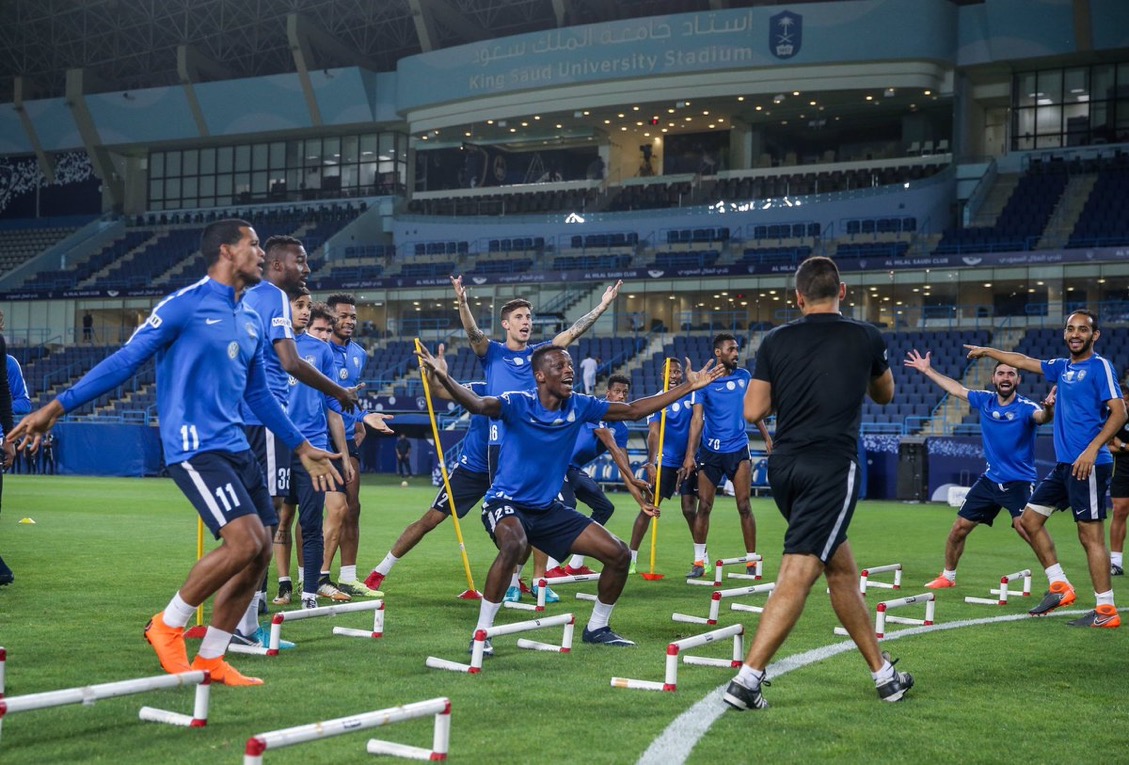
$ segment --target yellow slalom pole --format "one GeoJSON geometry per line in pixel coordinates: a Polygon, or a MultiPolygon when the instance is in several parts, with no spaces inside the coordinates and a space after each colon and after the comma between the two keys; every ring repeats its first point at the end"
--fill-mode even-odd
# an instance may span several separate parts
{"type": "MultiPolygon", "coordinates": [[[[203,638],[206,628],[204,624],[204,608],[203,603],[196,608],[196,626],[186,632],[186,637],[191,638],[203,638]]],[[[204,522],[198,515],[197,520],[197,562],[204,556],[204,522]]]]}
{"type": "MultiPolygon", "coordinates": [[[[662,500],[661,494],[662,460],[663,447],[665,439],[665,429],[668,409],[664,407],[660,416],[660,425],[657,454],[656,476],[654,494],[656,510],[658,509],[662,500]]],[[[658,521],[658,516],[653,516],[651,520],[651,531],[650,572],[643,575],[644,579],[652,581],[661,580],[665,575],[655,573],[658,521]]],[[[663,392],[669,391],[671,359],[667,358],[664,365],[664,375],[663,392]]]]}
{"type": "MultiPolygon", "coordinates": [[[[475,587],[463,536],[453,493],[449,481],[449,476],[446,465],[436,417],[434,410],[427,374],[422,358],[418,357],[421,375],[429,417],[441,471],[443,483],[451,510],[451,515],[469,588],[458,596],[462,600],[478,600],[482,597],[475,587]]],[[[423,345],[418,337],[414,340],[417,353],[423,345]]]]}

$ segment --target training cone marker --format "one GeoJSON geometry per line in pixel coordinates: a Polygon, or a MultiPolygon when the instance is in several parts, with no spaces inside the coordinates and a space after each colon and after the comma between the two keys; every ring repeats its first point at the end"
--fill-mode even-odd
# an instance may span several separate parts
{"type": "Polygon", "coordinates": [[[36,524],[36,521],[29,517],[25,517],[18,521],[19,524],[32,525],[36,524]]]}

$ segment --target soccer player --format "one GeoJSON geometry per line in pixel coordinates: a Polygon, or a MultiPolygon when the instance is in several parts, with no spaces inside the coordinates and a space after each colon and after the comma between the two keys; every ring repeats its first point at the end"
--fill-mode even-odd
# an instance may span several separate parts
{"type": "MultiPolygon", "coordinates": [[[[662,465],[661,485],[657,489],[657,494],[663,499],[669,499],[677,489],[679,493],[682,513],[693,536],[696,515],[697,493],[697,483],[696,470],[687,474],[684,462],[686,456],[690,424],[693,416],[695,396],[691,394],[665,408],[666,414],[666,425],[661,456],[658,452],[661,421],[661,412],[648,416],[648,461],[645,467],[650,481],[654,484],[658,470],[658,465],[662,465]]],[[[634,522],[630,544],[632,561],[629,573],[636,573],[637,558],[640,545],[650,522],[650,516],[641,512],[634,522]]],[[[669,387],[677,387],[683,380],[682,364],[675,359],[669,359],[670,367],[669,387]]]]}
{"type": "MultiPolygon", "coordinates": [[[[4,434],[11,434],[13,430],[13,395],[10,379],[2,379],[0,383],[0,428],[4,434]]],[[[15,448],[9,440],[5,439],[3,443],[3,466],[4,470],[11,469],[15,459],[15,448]]],[[[5,586],[14,582],[14,573],[0,556],[0,586],[5,586]]],[[[2,334],[0,334],[0,352],[10,360],[14,361],[6,352],[6,342],[2,334]]],[[[6,378],[10,374],[10,361],[0,373],[6,378]]],[[[4,331],[4,313],[0,311],[0,333],[4,331]]],[[[3,471],[0,471],[0,497],[2,497],[3,479],[3,471]]]]}
{"type": "MultiPolygon", "coordinates": [[[[456,467],[449,475],[449,483],[454,496],[454,507],[459,519],[463,519],[469,511],[482,500],[490,486],[487,456],[489,420],[482,415],[471,415],[469,426],[461,444],[461,453],[456,467]]],[[[406,527],[389,552],[365,579],[364,585],[378,591],[395,564],[450,515],[452,503],[445,486],[441,486],[429,509],[417,520],[406,527]]],[[[450,398],[445,387],[429,374],[429,390],[437,397],[450,398]]],[[[484,395],[486,386],[484,382],[473,382],[466,385],[475,394],[484,395]]],[[[438,359],[445,359],[445,346],[440,344],[438,350],[438,359]]]]}
{"type": "MultiPolygon", "coordinates": [[[[651,488],[648,483],[635,478],[626,450],[629,437],[628,426],[624,422],[588,423],[578,435],[560,494],[561,500],[569,507],[577,508],[577,500],[583,502],[592,510],[591,519],[605,527],[616,508],[596,480],[589,476],[584,467],[605,452],[609,453],[620,474],[628,491],[641,508],[651,506],[651,488]]],[[[622,375],[611,375],[604,400],[614,403],[625,402],[630,390],[630,380],[622,375]]],[[[546,577],[590,574],[595,573],[585,565],[584,555],[573,555],[567,566],[546,572],[546,577]]],[[[512,594],[508,590],[507,599],[512,594]]]]}
{"type": "Polygon", "coordinates": [[[266,383],[264,353],[266,342],[258,316],[242,300],[246,289],[261,281],[264,255],[253,227],[244,220],[224,219],[206,226],[200,246],[208,267],[207,277],[163,299],[125,345],[50,403],[25,417],[7,438],[33,450],[59,417],[127,381],[150,357],[157,356],[157,384],[161,439],[169,473],[221,544],[198,561],[169,605],[151,619],[144,632],[167,673],[208,670],[213,680],[229,685],[258,685],[263,681],[243,676],[223,659],[234,630],[265,575],[272,551],[269,529],[278,523],[264,477],[244,433],[239,403],[245,400],[260,419],[296,453],[320,490],[341,479],[329,460],[335,456],[312,446],[291,422],[266,383]],[[183,629],[198,607],[214,594],[213,618],[192,664],[188,662],[183,629]]]}
{"type": "MultiPolygon", "coordinates": [[[[1129,517],[1129,424],[1121,428],[1110,442],[1109,448],[1114,458],[1114,470],[1110,485],[1110,492],[1113,508],[1113,517],[1110,523],[1110,542],[1111,576],[1122,576],[1124,572],[1123,552],[1126,533],[1126,522],[1129,517]]],[[[1122,384],[1120,388],[1124,400],[1129,403],[1129,386],[1122,384]]]]}
{"type": "Polygon", "coordinates": [[[500,551],[487,576],[476,630],[492,627],[514,567],[532,545],[559,559],[572,552],[589,555],[604,563],[596,604],[582,638],[587,643],[620,646],[635,645],[612,631],[608,621],[626,580],[630,557],[625,545],[594,521],[563,504],[557,497],[577,434],[588,422],[634,420],[656,411],[716,378],[722,371],[710,363],[697,374],[687,366],[687,382],[670,391],[629,403],[611,403],[573,392],[574,370],[568,351],[551,345],[535,350],[531,362],[536,387],[481,398],[449,378],[445,362],[422,349],[419,355],[438,380],[467,411],[501,420],[506,424],[506,451],[517,456],[500,460],[483,508],[482,521],[500,551]]]}
{"type": "Polygon", "coordinates": [[[28,388],[19,361],[10,355],[6,355],[7,363],[8,386],[11,398],[13,415],[21,417],[29,413],[32,409],[28,388]]]}
{"type": "MultiPolygon", "coordinates": [[[[701,390],[695,397],[693,417],[690,426],[686,456],[682,465],[686,475],[697,469],[698,502],[693,532],[694,560],[687,578],[701,578],[708,562],[707,543],[711,514],[716,494],[727,478],[732,481],[746,552],[751,555],[756,552],[756,525],[750,504],[751,486],[751,461],[746,425],[743,415],[744,399],[751,376],[748,370],[737,366],[740,351],[735,336],[722,332],[713,339],[713,354],[717,364],[725,369],[727,375],[701,390]]],[[[755,422],[768,450],[772,451],[772,440],[763,422],[755,422]]]]}
{"type": "Polygon", "coordinates": [[[1098,317],[1087,309],[1070,313],[1063,333],[1070,357],[1039,361],[1018,353],[966,344],[969,358],[988,357],[1019,369],[1044,375],[1049,383],[1057,385],[1054,437],[1057,464],[1035,488],[1021,519],[1049,581],[1049,589],[1040,603],[1028,612],[1038,617],[1076,601],[1076,594],[1059,563],[1055,545],[1044,525],[1052,512],[1071,507],[1080,543],[1085,551],[1096,600],[1096,609],[1068,624],[1075,627],[1117,628],[1120,624],[1111,584],[1111,564],[1104,533],[1105,498],[1110,482],[1113,459],[1106,445],[1126,423],[1126,409],[1112,364],[1093,350],[1100,335],[1098,317]]]}
{"type": "Polygon", "coordinates": [[[970,390],[932,367],[930,352],[923,356],[915,349],[908,352],[904,365],[922,373],[950,395],[965,400],[980,413],[982,443],[987,461],[987,468],[966,495],[946,542],[943,573],[923,586],[930,589],[956,587],[956,568],[964,550],[966,537],[981,523],[991,526],[1001,509],[1006,509],[1012,517],[1012,524],[1019,536],[1030,546],[1031,542],[1020,520],[1037,476],[1035,466],[1035,443],[1038,427],[1053,418],[1053,393],[1044,402],[1045,409],[1016,392],[1021,376],[1016,368],[1000,362],[995,365],[992,380],[995,392],[970,390]]]}
{"type": "MultiPolygon", "coordinates": [[[[308,473],[296,458],[290,465],[290,492],[279,513],[280,521],[274,539],[276,564],[279,576],[278,596],[274,600],[275,605],[289,605],[294,587],[290,578],[291,533],[296,507],[298,511],[300,534],[300,563],[303,568],[301,605],[306,608],[317,607],[320,565],[323,559],[324,545],[322,526],[326,493],[316,489],[308,473]]],[[[287,412],[305,437],[317,448],[327,449],[330,433],[337,453],[347,453],[346,437],[339,402],[291,377],[287,412]]],[[[334,316],[325,303],[311,304],[309,289],[301,287],[290,292],[296,347],[301,358],[327,376],[335,374],[333,356],[328,344],[328,337],[332,330],[334,316]]],[[[352,476],[352,464],[343,460],[342,473],[347,482],[352,476]]]]}
{"type": "Polygon", "coordinates": [[[744,417],[752,423],[776,412],[776,440],[767,465],[773,498],[788,524],[775,591],[767,601],[745,662],[723,696],[726,703],[738,710],[767,708],[761,690],[767,665],[797,623],[811,589],[821,574],[826,577],[833,609],[870,668],[880,700],[898,702],[913,685],[912,675],[896,671],[888,656],[881,652],[866,605],[858,588],[859,573],[846,534],[858,497],[858,439],[864,395],[883,405],[892,401],[895,383],[887,362],[885,344],[875,326],[843,317],[838,308],[847,291],[831,258],[812,256],[799,265],[795,278],[796,301],[803,317],[768,332],[759,348],[754,376],[745,395],[744,417]]]}

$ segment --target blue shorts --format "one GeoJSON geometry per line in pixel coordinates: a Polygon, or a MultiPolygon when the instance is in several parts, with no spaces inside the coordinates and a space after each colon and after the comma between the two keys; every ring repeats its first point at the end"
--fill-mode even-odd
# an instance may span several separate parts
{"type": "MultiPolygon", "coordinates": [[[[663,465],[660,479],[659,496],[663,499],[668,499],[672,497],[674,492],[677,473],[681,466],[674,467],[663,465]]],[[[677,486],[680,496],[697,496],[697,473],[696,468],[677,486]]]]}
{"type": "Polygon", "coordinates": [[[517,518],[523,527],[529,544],[558,560],[563,560],[569,555],[573,543],[593,521],[559,501],[554,500],[549,507],[540,509],[518,504],[508,500],[493,498],[484,503],[482,517],[483,523],[492,540],[497,544],[494,532],[495,527],[502,519],[512,516],[517,518]]]}
{"type": "Polygon", "coordinates": [[[168,466],[170,476],[196,509],[202,519],[216,538],[220,538],[220,530],[234,519],[247,515],[257,515],[266,527],[278,526],[278,518],[265,484],[261,468],[251,450],[237,453],[225,452],[206,452],[198,454],[188,460],[168,466]]]}
{"type": "Polygon", "coordinates": [[[271,497],[288,497],[290,488],[291,450],[267,428],[261,425],[246,425],[244,431],[252,451],[260,465],[271,497]]]}
{"type": "Polygon", "coordinates": [[[784,538],[784,554],[804,554],[816,556],[825,564],[847,538],[847,532],[859,495],[860,470],[857,462],[851,459],[826,456],[771,455],[768,459],[768,476],[773,498],[788,525],[784,538]]]}
{"type": "Polygon", "coordinates": [[[1055,511],[1071,508],[1076,522],[1104,521],[1106,514],[1106,496],[1112,473],[1112,463],[1094,465],[1089,478],[1085,481],[1074,478],[1072,474],[1073,465],[1069,463],[1057,463],[1050,473],[1037,485],[1028,502],[1029,507],[1047,517],[1055,511]]]}
{"type": "Polygon", "coordinates": [[[703,476],[715,487],[721,486],[726,478],[735,483],[737,473],[743,463],[751,463],[750,453],[747,447],[731,453],[717,453],[704,448],[700,449],[697,456],[697,469],[699,477],[703,476]]]}
{"type": "Polygon", "coordinates": [[[959,516],[974,523],[983,523],[990,527],[1001,509],[1007,509],[1012,518],[1020,517],[1029,500],[1032,490],[1032,483],[1024,481],[1017,481],[1000,484],[990,481],[986,476],[981,476],[968,493],[958,511],[959,516]]]}
{"type": "MultiPolygon", "coordinates": [[[[491,486],[488,474],[469,470],[458,464],[455,469],[449,474],[449,483],[455,499],[455,506],[458,518],[464,518],[469,510],[482,500],[491,486]]],[[[442,486],[436,496],[431,507],[437,511],[446,515],[450,515],[450,507],[446,487],[442,486]]]]}

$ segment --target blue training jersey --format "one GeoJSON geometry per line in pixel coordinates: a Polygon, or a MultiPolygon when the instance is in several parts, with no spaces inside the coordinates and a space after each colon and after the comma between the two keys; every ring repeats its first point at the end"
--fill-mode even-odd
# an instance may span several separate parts
{"type": "Polygon", "coordinates": [[[608,401],[581,394],[572,394],[557,411],[545,410],[534,391],[511,391],[501,394],[502,420],[506,427],[506,451],[509,458],[500,462],[487,498],[506,499],[533,509],[547,509],[560,492],[577,435],[586,423],[601,421],[609,407],[608,401]]]}
{"type": "MultiPolygon", "coordinates": [[[[367,353],[363,346],[351,340],[343,345],[339,345],[331,339],[329,343],[330,349],[333,353],[335,374],[328,376],[340,385],[347,388],[356,387],[361,381],[362,374],[367,362],[367,353]]],[[[348,440],[353,441],[353,429],[358,421],[362,420],[365,413],[359,407],[352,412],[342,412],[346,428],[348,440]]]]}
{"type": "MultiPolygon", "coordinates": [[[[297,427],[316,448],[327,449],[329,445],[327,407],[340,413],[341,409],[338,401],[316,389],[303,384],[290,375],[289,384],[288,414],[297,427]]],[[[324,375],[332,379],[335,373],[333,354],[327,342],[304,333],[297,337],[295,341],[299,357],[317,369],[324,375]]]]}
{"type": "Polygon", "coordinates": [[[716,453],[725,454],[748,450],[748,439],[744,414],[744,396],[752,376],[746,368],[737,368],[732,374],[714,381],[697,392],[695,403],[704,407],[704,422],[700,447],[716,453]]]}
{"type": "Polygon", "coordinates": [[[293,450],[305,440],[266,385],[263,339],[260,317],[242,301],[236,302],[234,290],[207,277],[163,299],[122,348],[103,361],[57,399],[67,412],[126,382],[152,355],[157,357],[157,388],[160,429],[166,464],[178,464],[204,451],[242,452],[249,449],[239,408],[244,399],[260,420],[293,450]]]}
{"type": "Polygon", "coordinates": [[[626,450],[629,434],[628,426],[623,422],[618,421],[609,423],[604,422],[588,423],[580,432],[577,437],[570,461],[571,466],[580,468],[586,465],[607,451],[605,444],[597,437],[595,431],[599,429],[606,429],[612,432],[615,443],[621,450],[626,450]]]}
{"type": "Polygon", "coordinates": [[[32,409],[27,386],[19,362],[12,356],[7,354],[7,367],[8,381],[12,402],[12,411],[14,416],[21,417],[31,412],[32,409]]]}
{"type": "MultiPolygon", "coordinates": [[[[479,360],[484,370],[486,378],[486,395],[497,396],[509,391],[525,391],[533,388],[535,384],[530,361],[533,354],[540,347],[551,345],[551,341],[528,345],[521,351],[510,350],[502,343],[495,340],[490,340],[485,355],[479,356],[479,360]]],[[[489,435],[489,445],[501,444],[504,427],[502,420],[494,420],[489,435]]]]}
{"type": "MultiPolygon", "coordinates": [[[[1059,463],[1073,463],[1090,444],[1104,426],[1107,416],[1106,402],[1121,397],[1117,376],[1111,363],[1096,353],[1084,362],[1072,363],[1069,359],[1059,358],[1041,361],[1042,367],[1048,383],[1058,385],[1053,428],[1056,459],[1059,463]]],[[[1107,464],[1112,462],[1112,457],[1106,445],[1102,443],[1095,464],[1107,464]]]]}
{"type": "MultiPolygon", "coordinates": [[[[292,327],[291,308],[288,296],[282,289],[267,281],[263,281],[246,292],[242,301],[259,315],[262,326],[262,334],[266,341],[264,351],[266,374],[269,388],[280,404],[285,408],[289,397],[289,376],[283,368],[274,346],[274,342],[285,339],[294,339],[292,327]]],[[[244,421],[247,425],[259,425],[263,424],[249,407],[244,406],[242,410],[244,421]]]]}
{"type": "MultiPolygon", "coordinates": [[[[697,394],[693,393],[665,408],[666,420],[661,452],[657,464],[677,469],[682,467],[688,444],[690,426],[693,414],[693,407],[697,394]]],[[[653,421],[661,426],[662,411],[648,416],[646,421],[649,426],[653,421]]]]}
{"type": "Polygon", "coordinates": [[[1017,394],[1007,406],[1000,406],[998,395],[994,392],[971,390],[967,394],[970,405],[980,413],[982,439],[987,465],[984,476],[994,483],[1006,483],[1018,481],[1033,482],[1037,479],[1035,463],[1035,443],[1038,424],[1033,417],[1042,409],[1034,402],[1017,394]]]}
{"type": "MultiPolygon", "coordinates": [[[[481,415],[471,415],[468,428],[461,444],[461,452],[458,462],[463,468],[469,471],[485,474],[489,472],[487,451],[490,419],[481,415]]],[[[465,385],[479,396],[485,396],[486,383],[482,381],[477,381],[465,385]]]]}

